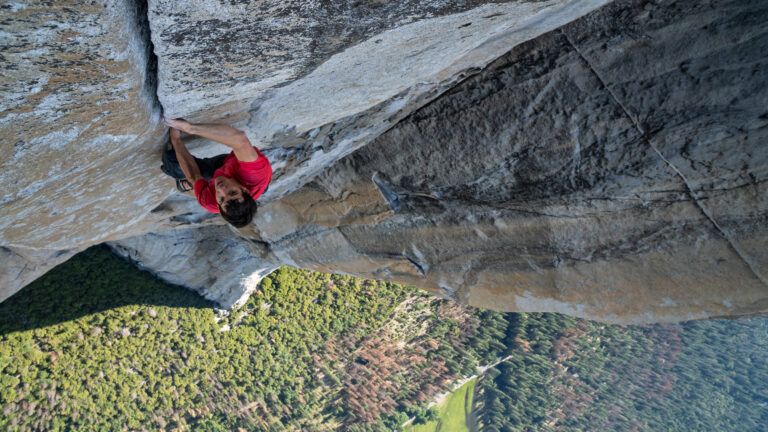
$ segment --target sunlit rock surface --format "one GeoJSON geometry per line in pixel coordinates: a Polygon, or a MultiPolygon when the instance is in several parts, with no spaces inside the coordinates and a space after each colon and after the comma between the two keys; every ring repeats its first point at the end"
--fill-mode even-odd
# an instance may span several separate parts
{"type": "MultiPolygon", "coordinates": [[[[1,60],[15,75],[3,79],[3,179],[9,187],[3,196],[0,245],[14,263],[1,269],[6,297],[32,279],[19,271],[29,262],[27,275],[39,274],[60,250],[77,250],[108,239],[113,248],[166,280],[191,287],[227,307],[239,304],[265,273],[282,264],[411,283],[465,303],[502,310],[553,311],[614,322],[651,322],[760,313],[768,310],[768,253],[766,249],[768,145],[768,1],[658,2],[562,1],[500,3],[433,1],[328,5],[314,2],[251,2],[238,3],[150,1],[146,11],[110,3],[91,9],[12,6],[1,35],[24,35],[1,60]],[[172,193],[172,183],[160,175],[157,161],[164,139],[155,100],[148,28],[157,58],[157,96],[166,114],[196,121],[229,121],[242,128],[271,158],[276,174],[253,225],[236,233],[199,209],[190,197],[172,193]],[[61,140],[55,134],[74,130],[71,140],[61,140]],[[75,61],[66,68],[45,58],[75,61]],[[41,103],[50,94],[62,99],[41,103]]],[[[192,147],[206,155],[220,151],[199,140],[192,147]]]]}
{"type": "Polygon", "coordinates": [[[341,271],[366,277],[391,278],[421,286],[473,305],[508,310],[552,311],[616,322],[668,321],[766,311],[768,297],[766,243],[768,135],[766,55],[765,10],[736,4],[649,9],[616,4],[519,47],[404,120],[363,149],[333,165],[295,196],[293,208],[298,216],[285,216],[282,202],[266,206],[255,223],[279,262],[326,271],[341,271]],[[326,223],[305,223],[306,218],[324,214],[332,197],[340,204],[359,195],[364,183],[369,190],[378,188],[395,214],[375,223],[340,218],[335,230],[326,223]],[[302,220],[301,229],[283,229],[274,220],[302,220]],[[306,193],[326,192],[322,199],[306,199],[306,193]]]}
{"type": "Polygon", "coordinates": [[[159,68],[158,95],[167,115],[192,120],[227,119],[245,129],[257,146],[283,149],[267,198],[278,197],[301,186],[338,159],[363,146],[415,110],[516,45],[552,30],[608,2],[604,1],[563,0],[505,3],[424,0],[400,2],[339,2],[270,1],[228,5],[200,2],[150,1],[150,20],[159,68]]]}
{"type": "Polygon", "coordinates": [[[115,236],[163,201],[170,191],[168,183],[161,181],[156,161],[163,130],[158,125],[159,111],[155,103],[154,77],[148,55],[147,34],[142,30],[143,12],[129,7],[130,1],[88,2],[14,2],[3,5],[0,32],[2,43],[0,90],[0,184],[0,244],[23,248],[56,250],[81,248],[115,236]]]}

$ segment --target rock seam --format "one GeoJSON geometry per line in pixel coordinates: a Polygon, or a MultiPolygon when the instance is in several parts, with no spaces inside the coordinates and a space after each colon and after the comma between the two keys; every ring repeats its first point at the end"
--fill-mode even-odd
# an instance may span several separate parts
{"type": "Polygon", "coordinates": [[[653,150],[666,165],[679,176],[686,188],[686,192],[691,198],[693,202],[703,215],[708,219],[718,232],[728,243],[734,252],[749,269],[754,276],[764,285],[768,288],[768,278],[760,273],[755,266],[734,240],[719,224],[698,199],[693,188],[685,175],[655,147],[648,137],[648,134],[637,119],[621,101],[615,93],[611,90],[602,77],[578,47],[563,30],[557,30],[565,39],[589,69],[595,76],[602,86],[621,109],[626,117],[630,120],[641,135],[641,139],[653,150]]]}

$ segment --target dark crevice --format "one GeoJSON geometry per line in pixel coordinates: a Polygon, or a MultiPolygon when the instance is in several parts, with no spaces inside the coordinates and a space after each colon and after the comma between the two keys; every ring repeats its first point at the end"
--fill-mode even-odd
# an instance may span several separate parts
{"type": "Polygon", "coordinates": [[[158,97],[158,60],[154,50],[154,46],[152,42],[148,13],[149,9],[147,0],[131,0],[130,7],[133,14],[135,29],[144,49],[141,58],[145,59],[145,79],[142,87],[142,91],[152,107],[158,109],[162,116],[163,110],[162,105],[158,97]]]}
{"type": "Polygon", "coordinates": [[[400,198],[392,184],[385,176],[378,172],[374,172],[371,179],[373,183],[377,186],[382,196],[387,202],[389,206],[393,211],[398,212],[400,209],[400,198]]]}
{"type": "Polygon", "coordinates": [[[427,273],[424,265],[423,265],[415,259],[414,259],[407,255],[403,255],[415,268],[421,275],[421,276],[426,277],[426,273],[427,273]]]}

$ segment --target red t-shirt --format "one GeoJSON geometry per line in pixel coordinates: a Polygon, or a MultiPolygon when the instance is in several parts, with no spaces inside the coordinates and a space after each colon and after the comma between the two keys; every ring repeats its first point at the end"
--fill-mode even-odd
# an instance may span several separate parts
{"type": "Polygon", "coordinates": [[[195,195],[200,205],[208,211],[214,213],[219,213],[219,209],[216,201],[215,192],[215,178],[222,175],[236,180],[243,186],[248,189],[254,200],[263,194],[270,182],[272,177],[272,168],[267,158],[255,147],[254,148],[258,154],[257,160],[250,162],[243,162],[238,160],[233,151],[226,157],[223,165],[214,172],[213,176],[210,180],[200,179],[194,184],[194,189],[195,195]]]}

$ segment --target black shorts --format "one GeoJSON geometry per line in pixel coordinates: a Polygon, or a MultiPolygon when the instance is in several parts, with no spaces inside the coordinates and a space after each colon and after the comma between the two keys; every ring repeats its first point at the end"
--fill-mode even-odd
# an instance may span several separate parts
{"type": "MultiPolygon", "coordinates": [[[[174,150],[170,147],[163,152],[161,169],[165,174],[176,179],[182,179],[186,178],[180,166],[174,150]]],[[[223,154],[208,158],[202,158],[193,157],[203,177],[208,180],[212,178],[214,171],[224,165],[224,160],[229,154],[223,154]]]]}

